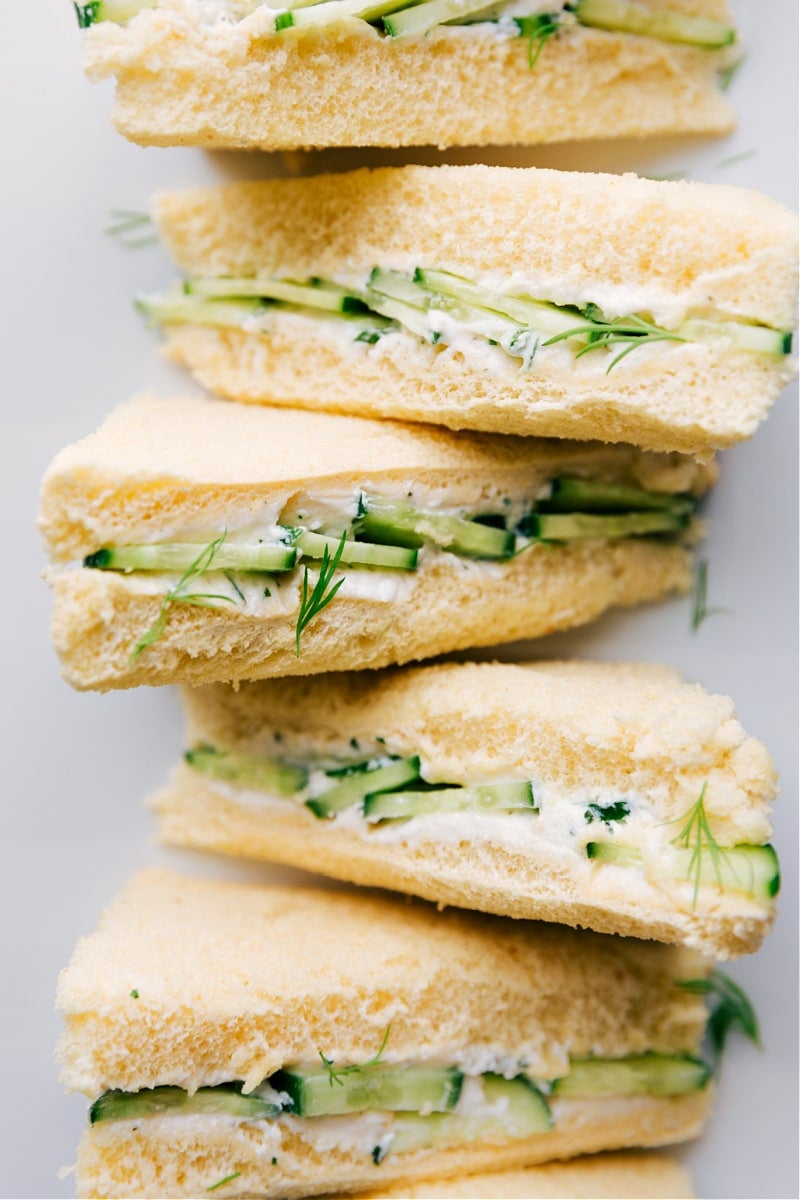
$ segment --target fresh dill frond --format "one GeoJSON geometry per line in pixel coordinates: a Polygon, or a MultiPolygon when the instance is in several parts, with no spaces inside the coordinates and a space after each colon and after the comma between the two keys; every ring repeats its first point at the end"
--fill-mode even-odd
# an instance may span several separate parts
{"type": "Polygon", "coordinates": [[[758,153],[754,147],[731,155],[721,160],[715,164],[716,169],[724,169],[754,157],[758,153]]]}
{"type": "MultiPolygon", "coordinates": [[[[670,844],[691,852],[687,872],[687,880],[693,881],[693,897],[692,906],[695,907],[702,879],[704,859],[708,858],[720,889],[723,889],[721,865],[727,858],[726,850],[718,844],[711,829],[705,807],[705,799],[707,788],[706,781],[695,804],[684,814],[667,824],[684,823],[676,836],[672,838],[670,844]]],[[[736,876],[728,862],[726,867],[736,876]]]]}
{"type": "Polygon", "coordinates": [[[301,650],[300,644],[302,633],[314,618],[332,601],[345,580],[344,576],[332,584],[332,580],[342,555],[346,539],[346,529],[342,535],[336,550],[331,557],[327,546],[324,547],[317,582],[309,594],[309,566],[304,567],[300,609],[297,620],[295,642],[296,656],[300,658],[301,650]]]}
{"type": "Polygon", "coordinates": [[[340,1068],[335,1067],[335,1060],[327,1058],[320,1050],[319,1056],[328,1073],[330,1086],[333,1087],[334,1083],[343,1086],[344,1078],[376,1066],[382,1062],[382,1056],[389,1038],[391,1027],[390,1022],[385,1031],[378,1051],[372,1058],[361,1064],[355,1064],[340,1068]]]}
{"type": "Polygon", "coordinates": [[[717,1062],[723,1053],[729,1032],[736,1026],[758,1049],[762,1048],[758,1019],[752,1004],[744,991],[735,981],[722,971],[715,968],[707,978],[678,981],[676,986],[690,993],[711,996],[713,1000],[708,1026],[709,1035],[717,1062]]]}
{"type": "Polygon", "coordinates": [[[515,18],[520,36],[528,39],[528,65],[530,70],[534,70],[545,43],[558,32],[560,27],[559,14],[539,14],[539,15],[515,18]]]}
{"type": "Polygon", "coordinates": [[[127,248],[137,248],[153,244],[158,240],[155,232],[152,227],[152,218],[148,213],[124,209],[113,209],[108,213],[112,223],[105,227],[103,231],[105,235],[115,238],[127,248]]]}
{"type": "Polygon", "coordinates": [[[206,1192],[213,1192],[236,1179],[240,1177],[242,1171],[238,1170],[219,1180],[215,1183],[206,1188],[206,1192]]]}
{"type": "Polygon", "coordinates": [[[547,339],[541,345],[549,346],[575,338],[586,338],[588,343],[576,352],[576,360],[596,350],[621,345],[625,347],[612,360],[606,370],[606,375],[630,353],[644,345],[662,341],[686,342],[685,338],[676,333],[671,333],[636,315],[608,320],[604,318],[596,305],[591,304],[582,312],[582,322],[547,339]]]}
{"type": "Polygon", "coordinates": [[[163,598],[158,616],[153,624],[136,642],[128,660],[128,666],[132,665],[146,648],[158,641],[163,635],[167,626],[171,609],[174,604],[184,604],[201,607],[219,607],[221,603],[237,604],[236,600],[223,594],[194,592],[188,590],[202,574],[211,569],[213,561],[220,547],[225,540],[228,532],[224,533],[203,548],[174,586],[168,590],[163,598]]]}
{"type": "Polygon", "coordinates": [[[695,583],[691,622],[692,631],[697,632],[704,621],[710,616],[730,612],[730,609],[723,606],[709,606],[707,602],[708,578],[708,572],[709,564],[707,559],[698,561],[695,576],[695,583]]]}

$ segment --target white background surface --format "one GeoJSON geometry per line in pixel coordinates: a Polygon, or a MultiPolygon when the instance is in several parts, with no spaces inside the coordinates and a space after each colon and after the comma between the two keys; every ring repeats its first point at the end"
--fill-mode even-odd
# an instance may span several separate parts
{"type": "MultiPolygon", "coordinates": [[[[3,135],[2,310],[3,363],[2,454],[4,732],[1,858],[3,975],[0,997],[3,1162],[0,1191],[4,1197],[50,1197],[72,1195],[72,1180],[58,1180],[58,1167],[71,1163],[85,1116],[85,1100],[63,1095],[51,1057],[59,1026],[52,1007],[56,977],[79,933],[86,932],[133,869],[165,861],[204,873],[276,878],[279,872],[157,849],[142,798],[157,786],[182,747],[177,701],[168,689],[79,696],[62,683],[47,634],[49,596],[37,576],[43,561],[33,526],[40,473],[61,445],[90,431],[110,408],[143,388],[189,390],[189,382],[155,358],[155,341],[130,309],[135,290],[159,286],[172,272],[158,247],[127,251],[102,233],[111,208],[145,209],[152,189],[285,171],[281,158],[135,148],[116,135],[109,125],[110,91],[85,82],[79,67],[79,34],[67,0],[4,1],[0,42],[3,135]]],[[[607,617],[584,630],[501,652],[503,657],[576,655],[668,661],[711,689],[734,695],[744,725],[771,747],[784,781],[774,820],[785,874],[780,919],[764,950],[731,969],[754,998],[763,1025],[764,1052],[736,1040],[724,1064],[714,1117],[704,1139],[684,1151],[701,1197],[797,1197],[797,1067],[796,492],[796,391],[788,392],[752,442],[725,456],[721,481],[706,509],[713,527],[704,552],[710,563],[709,602],[730,606],[691,634],[689,598],[607,617]]],[[[650,175],[685,170],[691,178],[759,187],[787,204],[796,205],[796,0],[737,5],[750,53],[731,90],[741,126],[731,138],[580,146],[519,152],[454,153],[449,161],[509,161],[580,169],[637,170],[650,175]],[[726,167],[723,160],[745,150],[754,154],[726,167]]],[[[362,163],[362,154],[320,155],[312,167],[362,163]]],[[[433,153],[370,155],[370,161],[439,160],[433,153]]]]}

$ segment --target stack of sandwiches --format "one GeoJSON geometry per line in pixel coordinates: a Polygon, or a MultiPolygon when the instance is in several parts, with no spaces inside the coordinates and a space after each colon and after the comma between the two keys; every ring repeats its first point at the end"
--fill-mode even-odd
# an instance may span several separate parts
{"type": "MultiPolygon", "coordinates": [[[[40,520],[55,600],[53,637],[67,680],[79,690],[179,684],[187,718],[183,759],[151,802],[163,842],[315,871],[328,881],[316,888],[241,885],[148,870],[137,875],[75,952],[59,983],[62,1079],[91,1100],[76,1171],[82,1197],[576,1197],[690,1197],[692,1184],[678,1164],[649,1150],[698,1136],[709,1114],[716,1057],[731,1025],[758,1039],[757,1020],[740,988],[713,963],[756,951],[774,919],[780,874],[768,816],[777,781],[768,751],[738,724],[732,702],[651,663],[418,661],[547,634],[689,587],[717,452],[751,435],[792,373],[795,224],[767,197],[730,188],[503,167],[407,167],[158,194],[153,214],[182,279],[136,301],[175,359],[218,396],[137,397],[55,458],[44,479],[40,520]]],[[[98,0],[76,4],[90,75],[117,75],[116,125],[142,144],[262,147],[532,142],[728,128],[733,115],[717,84],[740,50],[723,0],[577,0],[571,4],[299,0],[275,9],[257,0],[98,0]]]]}

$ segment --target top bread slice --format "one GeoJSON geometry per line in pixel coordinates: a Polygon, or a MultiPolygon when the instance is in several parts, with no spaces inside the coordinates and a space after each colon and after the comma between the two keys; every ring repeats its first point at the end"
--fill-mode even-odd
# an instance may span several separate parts
{"type": "Polygon", "coordinates": [[[627,538],[538,547],[496,563],[471,562],[448,553],[422,552],[417,571],[351,572],[336,599],[308,625],[298,657],[295,637],[304,571],[287,572],[280,594],[261,587],[222,608],[172,604],[161,637],[132,659],[133,646],[158,619],[167,590],[179,577],[86,569],[75,562],[105,546],[186,539],[204,544],[224,533],[274,521],[276,511],[303,493],[356,495],[362,487],[381,495],[432,494],[468,511],[503,492],[532,498],[544,478],[569,473],[669,492],[701,495],[714,479],[714,469],[679,456],[646,454],[631,447],[494,437],[296,410],[240,406],[203,398],[164,400],[144,396],[114,413],[97,432],[61,452],[47,471],[42,490],[41,527],[54,564],[48,573],[56,594],[54,637],[70,681],[80,687],[128,687],[141,683],[212,682],[388,665],[467,647],[536,636],[590,620],[612,604],[633,604],[688,587],[690,555],[681,539],[627,538]]]}
{"type": "MultiPolygon", "coordinates": [[[[796,233],[793,215],[759,193],[730,187],[527,168],[408,166],[196,189],[155,196],[154,213],[166,247],[188,276],[262,276],[304,281],[315,276],[362,290],[374,266],[408,273],[420,267],[447,271],[498,291],[515,290],[563,305],[598,304],[609,317],[641,312],[673,329],[687,316],[711,316],[791,330],[795,321],[796,233]]],[[[499,351],[500,364],[476,358],[471,345],[428,345],[407,332],[360,344],[307,312],[273,309],[264,317],[266,333],[184,324],[167,325],[169,354],[186,364],[207,387],[237,400],[322,408],[515,434],[625,441],[658,450],[679,450],[704,457],[751,435],[793,370],[791,359],[708,343],[667,341],[637,348],[609,372],[607,355],[539,350],[528,371],[499,351]]]]}
{"type": "MultiPolygon", "coordinates": [[[[258,13],[237,25],[200,26],[192,21],[188,5],[173,0],[167,7],[143,12],[123,26],[105,21],[85,32],[84,65],[93,80],[117,76],[114,122],[122,134],[141,144],[280,149],[300,147],[521,144],[687,132],[724,132],[734,125],[733,111],[718,87],[718,72],[731,60],[728,53],[578,26],[550,41],[532,69],[527,37],[499,37],[493,24],[460,29],[440,25],[423,37],[399,41],[384,37],[362,21],[344,20],[324,28],[268,33],[271,14],[258,13]]],[[[731,16],[725,0],[670,0],[669,9],[728,22],[731,16]]],[[[661,0],[639,0],[644,10],[663,8],[661,0]]]]}

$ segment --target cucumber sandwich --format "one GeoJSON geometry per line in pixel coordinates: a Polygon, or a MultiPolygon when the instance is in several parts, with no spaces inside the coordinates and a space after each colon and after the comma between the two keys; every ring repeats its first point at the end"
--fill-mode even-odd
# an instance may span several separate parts
{"type": "Polygon", "coordinates": [[[234,405],[203,398],[162,400],[144,396],[113,413],[98,432],[58,454],[43,483],[41,527],[53,560],[47,574],[55,592],[54,638],[68,679],[77,687],[102,689],[148,683],[228,681],[386,665],[476,645],[536,636],[586,622],[614,604],[632,604],[688,588],[694,505],[713,479],[713,470],[681,456],[651,454],[627,447],[454,433],[428,427],[295,410],[234,405]]]}
{"type": "Polygon", "coordinates": [[[394,1182],[517,1167],[599,1150],[673,1143],[698,1134],[709,1109],[711,1072],[702,1055],[708,962],[691,951],[472,914],[436,911],[433,906],[319,890],[249,887],[152,872],[137,876],[103,918],[97,932],[80,942],[58,988],[66,1026],[59,1051],[65,1085],[90,1097],[89,1124],[78,1151],[77,1188],[82,1197],[199,1197],[218,1187],[223,1194],[290,1199],[323,1192],[381,1188],[394,1182]]]}
{"type": "Polygon", "coordinates": [[[743,189],[605,175],[477,166],[391,168],[238,184],[156,195],[153,212],[162,237],[184,278],[166,291],[139,296],[139,307],[150,322],[165,329],[168,354],[214,391],[235,400],[326,409],[505,433],[618,441],[706,457],[751,435],[794,370],[791,348],[795,316],[797,237],[793,214],[767,197],[743,189]]]}
{"type": "Polygon", "coordinates": [[[730,700],[685,683],[667,667],[589,662],[451,664],[243,685],[237,693],[223,686],[183,690],[188,723],[186,757],[155,802],[162,840],[300,867],[348,881],[396,889],[445,904],[687,945],[724,960],[756,949],[772,923],[780,878],[767,811],[776,790],[775,770],[765,747],[741,729],[730,700]]]}
{"type": "Polygon", "coordinates": [[[530,144],[582,139],[730,130],[735,118],[719,84],[741,55],[726,0],[406,0],[142,0],[79,0],[75,7],[84,38],[84,66],[93,80],[116,76],[115,126],[127,137],[142,144],[279,149],[338,146],[530,144]]]}

